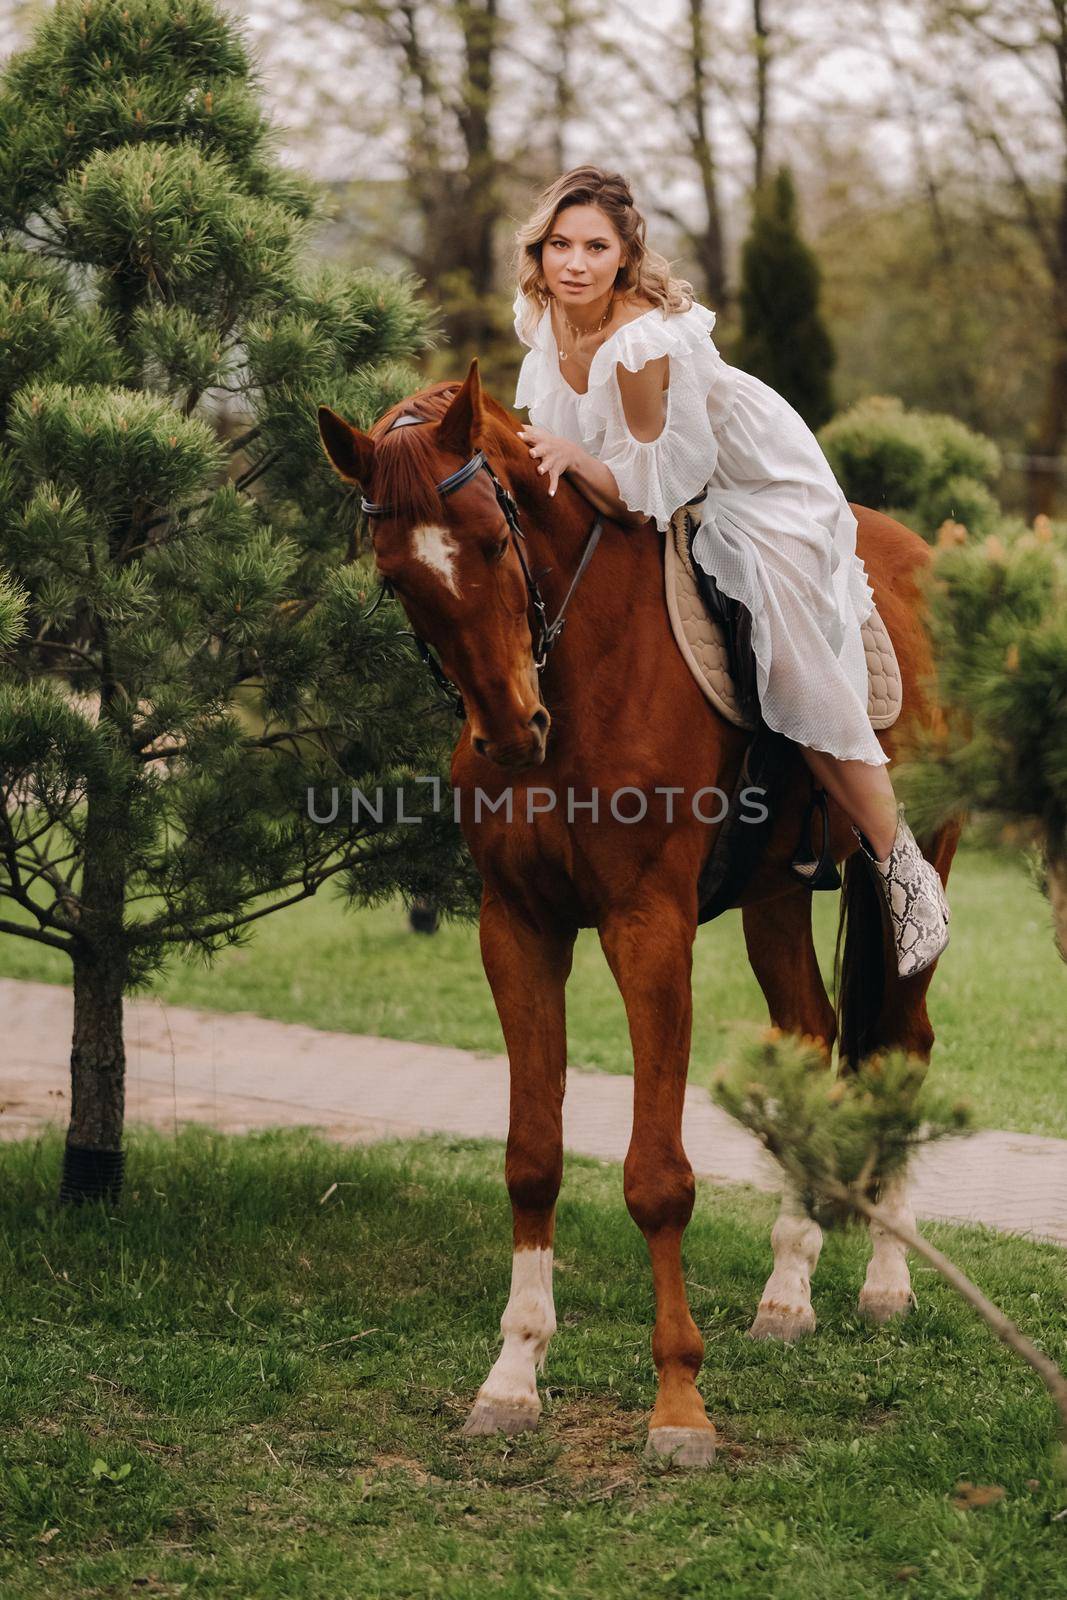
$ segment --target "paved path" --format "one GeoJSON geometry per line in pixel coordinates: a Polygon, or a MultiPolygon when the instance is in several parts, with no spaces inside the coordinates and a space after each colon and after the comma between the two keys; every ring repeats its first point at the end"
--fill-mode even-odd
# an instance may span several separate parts
{"type": "MultiPolygon", "coordinates": [[[[503,1140],[507,1132],[508,1085],[506,1057],[478,1056],[459,1049],[324,1031],[241,1013],[223,1014],[164,1005],[158,998],[127,1001],[128,1119],[170,1128],[184,1121],[203,1121],[234,1132],[265,1126],[316,1125],[335,1138],[357,1140],[440,1132],[503,1140]]],[[[1067,1141],[1007,1132],[987,1131],[922,1152],[914,1165],[912,1194],[921,1217],[983,1223],[1011,1232],[1048,1237],[1067,1245],[1067,1141]]],[[[0,1007],[7,1058],[0,1070],[0,1136],[23,1137],[50,1120],[66,1121],[72,994],[60,986],[0,979],[0,1007]]],[[[779,1187],[778,1169],[752,1137],[712,1104],[705,1089],[690,1087],[686,1096],[683,1133],[687,1152],[697,1175],[721,1183],[744,1182],[772,1192],[779,1187]]],[[[571,1069],[563,1119],[566,1147],[578,1153],[621,1163],[629,1140],[632,1084],[627,1077],[571,1069]]]]}

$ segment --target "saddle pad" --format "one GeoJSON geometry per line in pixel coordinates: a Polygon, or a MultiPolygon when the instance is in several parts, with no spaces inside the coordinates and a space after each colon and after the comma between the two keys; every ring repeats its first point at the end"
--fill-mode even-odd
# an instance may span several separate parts
{"type": "MultiPolygon", "coordinates": [[[[686,527],[687,509],[684,505],[674,514],[665,541],[665,588],[667,605],[676,641],[704,695],[728,720],[738,726],[751,729],[757,724],[741,715],[729,666],[725,638],[721,627],[709,616],[697,587],[690,562],[686,527]]],[[[891,727],[899,717],[903,697],[901,675],[890,636],[875,607],[861,628],[868,669],[868,714],[875,730],[891,727]]]]}

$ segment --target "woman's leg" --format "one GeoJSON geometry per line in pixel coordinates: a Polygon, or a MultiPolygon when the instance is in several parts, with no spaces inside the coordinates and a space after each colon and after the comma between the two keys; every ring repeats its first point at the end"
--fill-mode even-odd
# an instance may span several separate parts
{"type": "Polygon", "coordinates": [[[800,745],[800,749],[818,781],[865,835],[878,858],[884,860],[893,848],[897,825],[897,801],[886,765],[878,765],[859,760],[843,760],[823,751],[800,745]]]}
{"type": "Polygon", "coordinates": [[[860,844],[875,855],[875,869],[891,916],[899,977],[911,977],[927,969],[948,944],[950,911],[939,871],[926,859],[905,820],[898,818],[896,798],[885,765],[853,760],[841,760],[821,750],[800,746],[817,780],[841,806],[864,837],[860,844]]]}

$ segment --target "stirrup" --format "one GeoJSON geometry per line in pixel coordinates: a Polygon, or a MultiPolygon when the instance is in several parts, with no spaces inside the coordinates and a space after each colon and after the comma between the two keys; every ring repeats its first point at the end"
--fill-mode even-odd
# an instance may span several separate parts
{"type": "Polygon", "coordinates": [[[842,880],[830,849],[830,831],[827,793],[820,785],[813,785],[812,797],[806,814],[800,842],[790,865],[792,872],[813,890],[832,890],[841,888],[842,880]],[[822,814],[822,845],[820,853],[816,856],[812,840],[812,820],[817,807],[822,814]]]}

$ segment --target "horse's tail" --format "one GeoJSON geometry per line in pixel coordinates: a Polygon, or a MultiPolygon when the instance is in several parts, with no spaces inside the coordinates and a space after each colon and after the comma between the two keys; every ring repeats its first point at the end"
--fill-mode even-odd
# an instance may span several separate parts
{"type": "Polygon", "coordinates": [[[856,851],[844,862],[838,926],[834,958],[834,985],[839,1064],[842,1070],[854,1070],[877,1044],[877,1027],[885,996],[887,942],[890,937],[883,894],[861,849],[856,851]]]}

